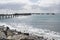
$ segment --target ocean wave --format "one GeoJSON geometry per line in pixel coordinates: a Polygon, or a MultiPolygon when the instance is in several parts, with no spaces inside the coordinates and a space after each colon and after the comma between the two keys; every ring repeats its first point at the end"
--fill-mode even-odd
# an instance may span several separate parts
{"type": "Polygon", "coordinates": [[[5,28],[7,26],[11,29],[16,29],[18,31],[25,32],[39,36],[44,36],[46,39],[47,37],[51,39],[52,38],[57,39],[55,40],[60,40],[60,33],[48,30],[45,29],[35,28],[30,25],[26,25],[25,23],[16,24],[18,23],[10,23],[8,24],[4,23],[0,23],[0,25],[5,25],[5,28]]]}

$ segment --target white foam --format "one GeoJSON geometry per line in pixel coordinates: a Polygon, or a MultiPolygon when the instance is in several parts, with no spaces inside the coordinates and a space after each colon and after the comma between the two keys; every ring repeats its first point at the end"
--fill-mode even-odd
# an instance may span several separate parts
{"type": "Polygon", "coordinates": [[[6,24],[4,23],[0,23],[0,25],[5,25],[9,27],[11,29],[15,29],[22,32],[26,32],[40,36],[42,36],[47,37],[51,39],[51,38],[55,38],[56,40],[60,40],[60,36],[59,33],[52,31],[44,29],[43,31],[43,29],[35,28],[30,25],[26,25],[25,23],[19,23],[21,24],[13,23],[6,24]]]}

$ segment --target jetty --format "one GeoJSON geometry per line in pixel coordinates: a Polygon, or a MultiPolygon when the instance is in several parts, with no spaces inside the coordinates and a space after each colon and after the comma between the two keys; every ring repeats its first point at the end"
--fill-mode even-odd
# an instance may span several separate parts
{"type": "Polygon", "coordinates": [[[13,18],[21,16],[25,16],[36,15],[55,15],[55,13],[16,13],[12,14],[0,14],[0,19],[2,19],[13,18]]]}
{"type": "Polygon", "coordinates": [[[12,18],[20,16],[28,16],[32,14],[30,13],[16,13],[14,14],[0,14],[0,19],[3,19],[12,18]]]}

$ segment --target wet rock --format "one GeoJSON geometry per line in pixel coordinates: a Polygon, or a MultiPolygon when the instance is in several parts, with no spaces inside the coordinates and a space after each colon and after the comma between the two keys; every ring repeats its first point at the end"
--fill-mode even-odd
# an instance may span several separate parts
{"type": "Polygon", "coordinates": [[[6,35],[4,34],[5,33],[0,31],[0,39],[1,39],[5,38],[6,40],[6,35]]]}
{"type": "Polygon", "coordinates": [[[23,34],[20,32],[18,32],[18,34],[23,34]]]}
{"type": "Polygon", "coordinates": [[[19,39],[22,40],[33,40],[35,39],[30,39],[27,38],[23,39],[19,39]]]}
{"type": "Polygon", "coordinates": [[[51,39],[54,40],[56,39],[51,39]]]}
{"type": "Polygon", "coordinates": [[[5,27],[4,26],[3,24],[1,27],[0,25],[0,31],[3,31],[5,27]]]}
{"type": "Polygon", "coordinates": [[[21,34],[20,35],[16,35],[7,37],[7,39],[11,39],[18,40],[34,40],[34,38],[33,37],[21,34]]]}
{"type": "Polygon", "coordinates": [[[29,33],[23,33],[24,35],[28,35],[29,37],[29,33]]]}

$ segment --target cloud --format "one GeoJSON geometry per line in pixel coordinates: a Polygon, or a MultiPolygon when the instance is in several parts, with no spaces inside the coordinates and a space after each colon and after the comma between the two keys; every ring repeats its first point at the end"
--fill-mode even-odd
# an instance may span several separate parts
{"type": "Polygon", "coordinates": [[[7,9],[18,10],[22,10],[25,4],[21,4],[20,2],[20,4],[16,3],[9,3],[7,4],[0,4],[0,9],[7,9]]]}
{"type": "Polygon", "coordinates": [[[30,2],[35,3],[39,1],[40,0],[29,0],[30,2]]]}
{"type": "Polygon", "coordinates": [[[1,4],[6,3],[29,3],[29,0],[0,0],[0,3],[3,3],[1,4]]]}
{"type": "Polygon", "coordinates": [[[52,5],[47,7],[41,7],[41,10],[46,12],[50,12],[59,13],[60,11],[60,4],[57,5],[55,4],[52,5]]]}
{"type": "Polygon", "coordinates": [[[17,9],[21,12],[55,12],[56,14],[56,12],[59,13],[60,13],[60,0],[0,0],[0,9],[12,9],[17,10],[17,9]]]}
{"type": "Polygon", "coordinates": [[[38,5],[43,6],[49,6],[53,4],[60,4],[60,0],[40,0],[42,1],[38,2],[38,5]]]}
{"type": "Polygon", "coordinates": [[[57,5],[55,4],[51,5],[47,7],[46,5],[46,7],[37,5],[32,5],[31,8],[32,6],[32,10],[39,10],[39,12],[43,12],[54,13],[60,13],[60,4],[57,5]]]}

